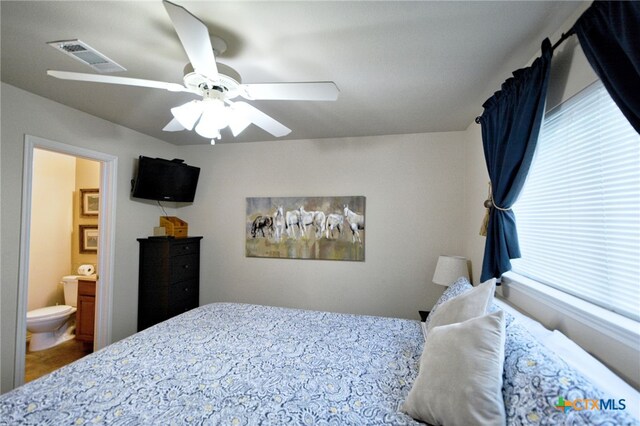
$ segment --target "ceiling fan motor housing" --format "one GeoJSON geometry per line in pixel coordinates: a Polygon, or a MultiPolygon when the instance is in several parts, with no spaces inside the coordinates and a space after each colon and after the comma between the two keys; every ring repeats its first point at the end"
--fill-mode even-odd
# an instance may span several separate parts
{"type": "Polygon", "coordinates": [[[189,89],[206,97],[212,91],[217,91],[224,94],[223,99],[232,99],[240,95],[241,76],[233,69],[223,64],[217,63],[219,81],[213,81],[202,75],[194,72],[192,65],[189,63],[184,68],[184,75],[183,79],[185,86],[189,89]]]}

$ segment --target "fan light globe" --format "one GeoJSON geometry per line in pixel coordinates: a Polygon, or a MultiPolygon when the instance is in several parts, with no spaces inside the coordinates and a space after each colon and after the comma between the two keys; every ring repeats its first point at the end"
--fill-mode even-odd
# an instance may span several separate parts
{"type": "Polygon", "coordinates": [[[229,122],[229,114],[228,110],[224,105],[223,101],[216,99],[206,99],[202,102],[203,106],[203,111],[197,126],[195,127],[195,131],[200,135],[206,138],[220,138],[220,134],[219,130],[227,126],[229,122]]]}
{"type": "Polygon", "coordinates": [[[184,128],[188,130],[192,130],[194,125],[200,116],[202,112],[202,108],[201,101],[194,100],[177,107],[172,108],[171,111],[174,117],[184,128]]]}

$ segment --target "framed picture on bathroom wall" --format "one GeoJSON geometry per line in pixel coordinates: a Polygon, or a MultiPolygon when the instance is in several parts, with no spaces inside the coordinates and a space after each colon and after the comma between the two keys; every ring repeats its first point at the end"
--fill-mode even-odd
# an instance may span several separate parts
{"type": "Polygon", "coordinates": [[[80,253],[97,253],[98,245],[98,225],[79,225],[79,249],[80,253]]]}
{"type": "Polygon", "coordinates": [[[99,188],[92,188],[90,189],[80,189],[81,199],[81,216],[98,216],[99,212],[99,188]]]}

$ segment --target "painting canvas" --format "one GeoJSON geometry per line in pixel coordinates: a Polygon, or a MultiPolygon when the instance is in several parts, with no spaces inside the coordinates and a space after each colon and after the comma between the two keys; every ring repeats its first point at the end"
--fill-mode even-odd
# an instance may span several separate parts
{"type": "Polygon", "coordinates": [[[335,197],[258,197],[246,199],[246,257],[252,257],[364,261],[365,237],[365,196],[337,196],[335,197]]]}

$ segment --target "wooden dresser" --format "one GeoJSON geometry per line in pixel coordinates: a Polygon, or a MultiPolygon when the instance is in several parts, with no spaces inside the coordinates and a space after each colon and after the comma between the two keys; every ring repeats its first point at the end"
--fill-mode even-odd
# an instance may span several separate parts
{"type": "Polygon", "coordinates": [[[137,239],[140,245],[139,268],[138,317],[138,331],[199,306],[199,283],[200,241],[203,237],[171,238],[145,238],[137,239]]]}
{"type": "Polygon", "coordinates": [[[95,310],[96,280],[89,278],[78,278],[77,304],[76,321],[76,340],[83,342],[83,347],[87,350],[93,350],[95,319],[95,310]]]}

